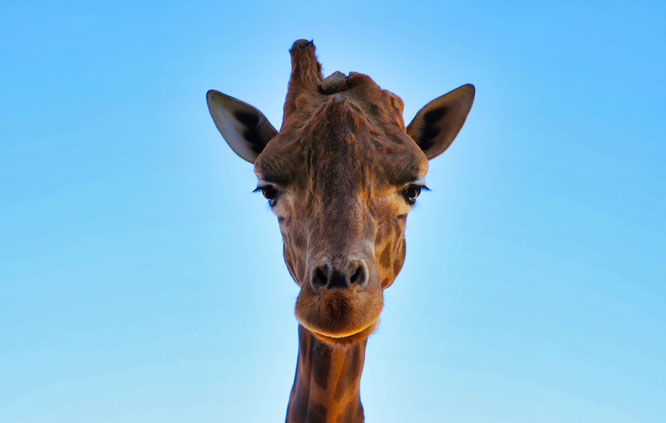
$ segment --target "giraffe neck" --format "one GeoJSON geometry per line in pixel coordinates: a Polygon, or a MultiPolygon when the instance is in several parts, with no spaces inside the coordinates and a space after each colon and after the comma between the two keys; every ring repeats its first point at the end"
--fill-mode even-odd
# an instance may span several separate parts
{"type": "Polygon", "coordinates": [[[299,325],[299,350],[296,374],[287,412],[287,423],[330,422],[360,423],[365,420],[360,399],[360,379],[363,367],[367,338],[345,345],[337,345],[329,344],[315,337],[310,331],[299,325]]]}

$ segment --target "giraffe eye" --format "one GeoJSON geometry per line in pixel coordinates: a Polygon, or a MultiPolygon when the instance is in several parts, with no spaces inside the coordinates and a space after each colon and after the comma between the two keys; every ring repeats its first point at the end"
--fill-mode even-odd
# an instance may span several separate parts
{"type": "Polygon", "coordinates": [[[257,188],[252,192],[256,192],[261,191],[263,195],[268,201],[270,206],[274,206],[276,202],[279,195],[279,192],[274,186],[270,185],[266,185],[257,188]]]}
{"type": "Polygon", "coordinates": [[[274,200],[277,196],[277,190],[272,186],[267,186],[261,188],[263,194],[266,199],[270,200],[274,200]]]}
{"type": "Polygon", "coordinates": [[[418,185],[412,184],[403,189],[402,194],[408,204],[412,205],[415,204],[416,198],[420,195],[421,191],[424,187],[418,185]]]}

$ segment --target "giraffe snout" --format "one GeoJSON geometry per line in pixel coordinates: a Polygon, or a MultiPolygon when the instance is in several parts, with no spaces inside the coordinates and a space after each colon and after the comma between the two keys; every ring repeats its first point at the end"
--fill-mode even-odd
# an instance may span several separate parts
{"type": "Polygon", "coordinates": [[[349,260],[343,265],[338,265],[327,262],[323,262],[313,267],[310,273],[310,285],[314,292],[319,293],[325,289],[349,289],[356,286],[360,289],[366,288],[369,278],[368,267],[364,260],[349,260]]]}

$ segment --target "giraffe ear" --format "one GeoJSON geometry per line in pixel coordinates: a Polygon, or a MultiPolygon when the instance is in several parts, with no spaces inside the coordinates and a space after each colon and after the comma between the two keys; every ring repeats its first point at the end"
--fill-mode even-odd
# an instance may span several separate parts
{"type": "Polygon", "coordinates": [[[476,90],[472,84],[466,84],[431,101],[418,112],[407,128],[407,132],[421,148],[429,160],[435,158],[446,150],[451,144],[462,127],[471,108],[476,90]]]}
{"type": "Polygon", "coordinates": [[[253,106],[215,90],[209,90],[206,97],[209,110],[217,128],[233,151],[239,156],[249,162],[253,163],[269,141],[276,135],[277,131],[263,114],[253,106]]]}

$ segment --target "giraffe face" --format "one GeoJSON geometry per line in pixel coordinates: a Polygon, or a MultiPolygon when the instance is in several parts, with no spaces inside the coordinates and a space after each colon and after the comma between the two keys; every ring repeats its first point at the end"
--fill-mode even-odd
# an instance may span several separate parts
{"type": "Polygon", "coordinates": [[[255,171],[259,180],[258,186],[264,193],[278,219],[284,243],[284,258],[291,275],[301,288],[296,304],[296,317],[302,325],[324,339],[343,342],[374,329],[382,307],[382,291],[394,281],[405,260],[405,241],[404,236],[406,217],[423,186],[428,164],[425,154],[398,124],[382,126],[357,103],[343,95],[329,99],[313,111],[310,120],[283,129],[266,147],[255,161],[255,171]]]}
{"type": "Polygon", "coordinates": [[[209,108],[216,125],[231,147],[238,155],[254,164],[259,186],[277,216],[284,243],[284,258],[290,273],[300,288],[295,310],[298,321],[319,338],[332,343],[353,342],[370,334],[375,329],[383,304],[383,290],[392,284],[405,260],[405,218],[423,187],[429,160],[446,150],[462,127],[474,97],[474,86],[465,85],[430,102],[418,112],[413,121],[406,128],[402,116],[403,102],[395,95],[381,88],[365,75],[353,73],[348,76],[337,72],[324,80],[311,42],[298,40],[291,49],[292,70],[281,129],[277,131],[260,111],[246,103],[212,90],[207,95],[209,108]]]}

